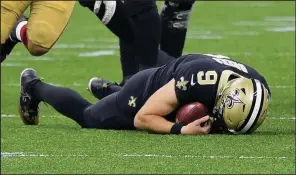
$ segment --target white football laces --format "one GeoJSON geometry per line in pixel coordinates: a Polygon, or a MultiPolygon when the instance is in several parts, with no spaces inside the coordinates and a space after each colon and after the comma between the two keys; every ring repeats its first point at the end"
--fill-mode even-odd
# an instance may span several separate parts
{"type": "Polygon", "coordinates": [[[106,25],[110,22],[112,18],[115,13],[116,9],[116,1],[111,1],[99,0],[97,1],[96,1],[94,5],[94,10],[92,11],[96,14],[98,14],[102,4],[102,2],[105,6],[105,11],[104,15],[102,19],[102,23],[106,25]]]}

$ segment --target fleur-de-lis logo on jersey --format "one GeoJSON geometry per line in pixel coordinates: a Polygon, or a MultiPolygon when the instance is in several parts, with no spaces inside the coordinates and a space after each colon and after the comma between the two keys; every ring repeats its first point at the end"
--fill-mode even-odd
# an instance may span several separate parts
{"type": "Polygon", "coordinates": [[[180,81],[177,82],[176,87],[177,87],[182,90],[185,91],[187,90],[187,85],[189,81],[184,80],[184,77],[182,77],[181,76],[180,81]]]}
{"type": "Polygon", "coordinates": [[[137,97],[135,97],[131,96],[129,101],[128,104],[128,105],[132,107],[136,107],[136,103],[137,97]]]}

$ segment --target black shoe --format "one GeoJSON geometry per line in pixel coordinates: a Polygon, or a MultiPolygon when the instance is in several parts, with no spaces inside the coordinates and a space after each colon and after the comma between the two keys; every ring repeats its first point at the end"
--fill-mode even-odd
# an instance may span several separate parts
{"type": "Polygon", "coordinates": [[[11,52],[12,50],[18,42],[15,42],[13,41],[9,38],[8,38],[5,43],[1,45],[1,51],[0,56],[1,64],[11,52]]]}
{"type": "Polygon", "coordinates": [[[38,104],[39,106],[40,101],[36,99],[32,93],[30,93],[31,88],[33,84],[34,84],[40,80],[35,70],[29,68],[27,69],[26,69],[21,73],[20,80],[21,87],[20,92],[19,112],[19,113],[22,120],[25,125],[38,125],[39,121],[39,109],[38,104]]]}
{"type": "Polygon", "coordinates": [[[99,78],[95,77],[91,79],[90,79],[87,90],[95,97],[100,100],[101,99],[120,90],[122,88],[116,83],[112,83],[112,82],[99,78]]]}

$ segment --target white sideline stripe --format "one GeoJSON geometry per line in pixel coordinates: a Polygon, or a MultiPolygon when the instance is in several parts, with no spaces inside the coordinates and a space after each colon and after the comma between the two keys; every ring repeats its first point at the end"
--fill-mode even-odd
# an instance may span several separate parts
{"type": "MultiPolygon", "coordinates": [[[[268,117],[267,120],[271,119],[274,120],[295,120],[296,118],[296,117],[268,117]]],[[[12,118],[19,117],[18,115],[12,114],[1,114],[1,118],[12,118]]],[[[39,117],[46,118],[51,118],[60,117],[64,117],[61,115],[42,115],[39,117]]]]}
{"type": "Polygon", "coordinates": [[[156,157],[173,158],[201,158],[218,159],[286,159],[289,157],[277,157],[259,156],[228,156],[210,155],[166,155],[148,154],[123,154],[122,157],[156,157]]]}
{"type": "Polygon", "coordinates": [[[64,155],[60,154],[62,155],[45,154],[37,154],[33,153],[19,152],[1,152],[1,158],[10,157],[87,157],[88,155],[64,155]]]}

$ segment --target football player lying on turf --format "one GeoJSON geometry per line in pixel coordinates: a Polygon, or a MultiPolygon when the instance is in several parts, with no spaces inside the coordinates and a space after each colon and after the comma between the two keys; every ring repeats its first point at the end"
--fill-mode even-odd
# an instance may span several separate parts
{"type": "Polygon", "coordinates": [[[183,56],[161,67],[144,70],[139,72],[132,77],[122,88],[118,87],[118,91],[112,94],[107,96],[95,104],[91,104],[72,89],[53,86],[41,81],[33,69],[25,69],[21,74],[21,89],[19,109],[20,115],[24,123],[30,125],[37,125],[39,121],[38,114],[38,104],[42,101],[49,104],[59,112],[75,121],[83,128],[113,129],[124,130],[128,130],[141,129],[157,133],[176,134],[205,134],[209,132],[211,127],[213,131],[222,128],[221,132],[223,131],[235,133],[251,133],[263,122],[267,115],[267,111],[269,103],[269,88],[264,78],[254,69],[244,64],[239,63],[224,56],[218,55],[214,55],[192,54],[183,56]],[[209,109],[212,123],[208,122],[209,116],[204,117],[184,126],[175,122],[176,118],[175,113],[178,108],[190,102],[199,102],[205,105],[209,109]],[[206,124],[201,126],[203,122],[207,122],[206,124]]]}

